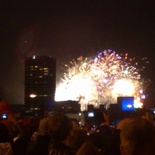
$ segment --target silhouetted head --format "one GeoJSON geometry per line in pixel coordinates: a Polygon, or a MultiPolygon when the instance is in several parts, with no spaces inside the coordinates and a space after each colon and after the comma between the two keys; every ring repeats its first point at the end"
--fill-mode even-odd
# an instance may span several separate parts
{"type": "Polygon", "coordinates": [[[55,141],[61,142],[66,139],[70,132],[72,128],[72,123],[69,118],[65,115],[61,113],[55,113],[49,120],[49,130],[51,137],[52,140],[55,141]]]}
{"type": "Polygon", "coordinates": [[[155,154],[155,148],[154,150],[155,142],[155,129],[152,123],[151,124],[148,120],[141,118],[130,118],[132,119],[128,119],[124,124],[121,129],[120,137],[121,139],[121,147],[120,145],[122,155],[151,155],[155,154]]]}

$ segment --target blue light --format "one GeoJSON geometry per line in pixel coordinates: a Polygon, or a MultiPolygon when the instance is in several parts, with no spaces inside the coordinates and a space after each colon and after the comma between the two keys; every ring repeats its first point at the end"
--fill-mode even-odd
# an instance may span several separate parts
{"type": "Polygon", "coordinates": [[[134,111],[134,98],[132,97],[122,97],[121,100],[121,110],[126,111],[134,111]]]}

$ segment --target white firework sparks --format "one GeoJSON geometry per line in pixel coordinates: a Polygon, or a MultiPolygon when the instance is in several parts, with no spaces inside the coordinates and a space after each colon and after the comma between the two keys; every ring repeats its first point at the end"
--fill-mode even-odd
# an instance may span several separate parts
{"type": "Polygon", "coordinates": [[[78,100],[81,105],[81,110],[85,110],[85,109],[88,104],[92,104],[97,108],[100,104],[104,104],[108,105],[117,102],[117,97],[122,96],[133,96],[135,99],[135,107],[139,107],[142,106],[141,99],[141,93],[140,93],[143,89],[142,83],[140,78],[139,69],[135,67],[137,63],[133,64],[134,59],[128,59],[128,54],[123,55],[125,56],[120,56],[111,50],[107,50],[100,53],[95,57],[91,58],[86,58],[80,57],[75,60],[71,61],[69,65],[64,65],[68,68],[65,74],[64,72],[64,76],[59,84],[57,84],[55,100],[57,101],[72,100],[78,100]]]}

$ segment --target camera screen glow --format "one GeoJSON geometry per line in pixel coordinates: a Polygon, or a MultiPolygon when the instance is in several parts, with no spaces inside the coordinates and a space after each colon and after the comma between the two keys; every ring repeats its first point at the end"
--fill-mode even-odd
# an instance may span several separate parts
{"type": "Polygon", "coordinates": [[[94,113],[93,112],[89,112],[88,115],[88,117],[94,117],[94,113]]]}
{"type": "Polygon", "coordinates": [[[120,100],[118,101],[120,105],[122,111],[134,111],[134,97],[119,97],[118,99],[120,100]]]}
{"type": "Polygon", "coordinates": [[[122,107],[122,110],[125,111],[134,111],[134,99],[131,97],[126,97],[122,98],[122,105],[121,103],[122,107]]]}

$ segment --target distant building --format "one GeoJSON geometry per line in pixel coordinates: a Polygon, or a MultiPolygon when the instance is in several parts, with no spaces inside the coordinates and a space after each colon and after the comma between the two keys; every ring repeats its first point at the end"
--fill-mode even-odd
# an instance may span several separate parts
{"type": "Polygon", "coordinates": [[[67,101],[55,101],[52,108],[53,110],[53,111],[57,112],[66,113],[76,113],[80,112],[80,103],[79,105],[78,101],[73,101],[69,100],[67,101]]]}
{"type": "Polygon", "coordinates": [[[26,57],[25,64],[25,104],[28,108],[29,107],[34,111],[32,112],[37,113],[39,110],[42,114],[45,109],[45,108],[49,108],[54,100],[56,83],[56,61],[54,58],[47,56],[35,56],[27,58],[26,57]]]}

